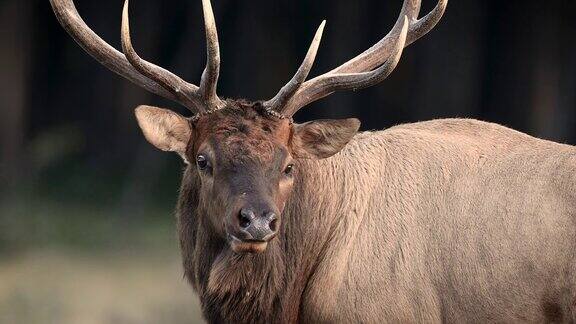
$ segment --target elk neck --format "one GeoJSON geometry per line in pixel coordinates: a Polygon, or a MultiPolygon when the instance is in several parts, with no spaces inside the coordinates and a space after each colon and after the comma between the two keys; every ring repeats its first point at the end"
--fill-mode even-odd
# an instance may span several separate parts
{"type": "Polygon", "coordinates": [[[351,201],[356,200],[352,188],[347,187],[356,172],[348,165],[350,151],[346,149],[336,156],[323,160],[298,160],[296,181],[291,197],[287,202],[283,214],[284,222],[277,238],[271,241],[265,253],[236,255],[229,247],[227,242],[215,234],[204,220],[207,216],[200,206],[199,197],[200,180],[195,170],[189,167],[184,174],[177,211],[179,232],[185,275],[200,296],[205,313],[212,317],[207,320],[245,322],[259,318],[264,322],[285,321],[292,322],[296,321],[306,283],[320,260],[328,243],[334,239],[336,232],[348,231],[342,227],[354,222],[346,219],[343,215],[357,215],[356,211],[345,211],[354,205],[351,201]],[[344,173],[350,178],[345,180],[344,173]]]}

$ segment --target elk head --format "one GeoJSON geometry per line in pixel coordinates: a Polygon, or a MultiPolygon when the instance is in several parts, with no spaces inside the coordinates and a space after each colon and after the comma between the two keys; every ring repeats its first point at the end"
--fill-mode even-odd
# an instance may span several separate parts
{"type": "Polygon", "coordinates": [[[323,159],[338,153],[354,136],[360,125],[358,119],[319,120],[297,125],[291,118],[301,108],[336,91],[358,89],[374,85],[386,79],[396,66],[405,47],[430,31],[443,15],[448,0],[439,0],[435,8],[419,20],[420,0],[405,0],[399,18],[390,32],[374,46],[342,65],[326,73],[306,81],[316,55],[325,23],[321,24],[301,65],[291,80],[269,101],[249,102],[239,100],[221,100],[216,93],[220,64],[218,37],[210,0],[202,0],[207,44],[207,63],[199,86],[188,83],[170,72],[140,58],[131,44],[128,17],[128,0],[124,4],[121,33],[123,54],[117,51],[100,38],[82,21],[71,0],[50,0],[59,22],[85,50],[106,67],[151,92],[179,103],[190,109],[195,114],[188,118],[168,110],[149,106],[141,106],[136,109],[137,120],[147,140],[160,150],[177,152],[200,179],[199,208],[208,219],[207,223],[222,239],[227,240],[235,252],[262,252],[278,232],[285,203],[291,193],[294,180],[298,175],[293,162],[298,159],[323,159]]]}

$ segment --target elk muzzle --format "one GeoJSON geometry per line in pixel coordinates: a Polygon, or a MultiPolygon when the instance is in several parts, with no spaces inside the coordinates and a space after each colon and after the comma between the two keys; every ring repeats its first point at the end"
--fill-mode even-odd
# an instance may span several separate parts
{"type": "Polygon", "coordinates": [[[277,224],[278,218],[275,212],[270,211],[266,211],[259,215],[251,208],[242,208],[238,216],[239,218],[240,231],[245,236],[244,240],[263,241],[268,241],[276,235],[277,224]]]}
{"type": "Polygon", "coordinates": [[[280,220],[279,213],[272,204],[264,203],[247,203],[239,209],[233,222],[233,228],[229,228],[228,237],[229,235],[229,242],[233,250],[238,253],[247,252],[262,252],[266,249],[268,242],[274,238],[278,232],[280,220]]]}

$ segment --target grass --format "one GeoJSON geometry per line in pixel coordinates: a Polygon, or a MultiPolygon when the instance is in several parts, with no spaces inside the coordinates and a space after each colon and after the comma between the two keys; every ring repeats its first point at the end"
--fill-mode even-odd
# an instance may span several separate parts
{"type": "Polygon", "coordinates": [[[192,323],[202,323],[197,298],[182,276],[179,256],[175,252],[136,253],[125,251],[113,253],[81,254],[56,250],[40,250],[20,255],[16,257],[4,258],[0,261],[0,323],[9,324],[25,323],[30,324],[103,324],[192,323]]]}
{"type": "Polygon", "coordinates": [[[3,199],[0,203],[0,324],[93,324],[202,323],[197,296],[184,278],[179,254],[172,208],[147,206],[136,214],[127,215],[113,204],[74,202],[60,202],[52,197],[30,196],[20,199],[3,199]]]}

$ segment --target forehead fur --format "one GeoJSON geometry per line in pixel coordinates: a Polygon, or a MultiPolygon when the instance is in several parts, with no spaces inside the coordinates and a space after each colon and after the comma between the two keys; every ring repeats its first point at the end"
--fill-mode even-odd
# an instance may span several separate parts
{"type": "Polygon", "coordinates": [[[228,101],[226,107],[210,114],[200,117],[194,125],[197,135],[194,146],[196,152],[202,144],[207,141],[217,145],[219,150],[233,153],[239,160],[243,157],[256,157],[263,162],[272,160],[278,151],[279,146],[287,146],[290,134],[290,119],[281,119],[268,113],[259,102],[253,103],[245,101],[228,101]]]}

